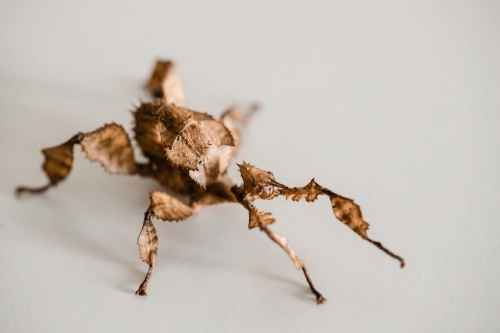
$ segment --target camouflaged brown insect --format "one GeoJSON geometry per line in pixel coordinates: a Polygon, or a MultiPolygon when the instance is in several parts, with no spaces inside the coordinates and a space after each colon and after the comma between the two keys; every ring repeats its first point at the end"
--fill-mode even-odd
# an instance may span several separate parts
{"type": "Polygon", "coordinates": [[[148,162],[139,164],[135,161],[131,141],[122,126],[112,123],[88,133],[79,133],[60,145],[42,150],[45,157],[43,169],[49,179],[49,184],[38,188],[18,187],[15,192],[19,196],[25,192],[40,193],[56,185],[68,177],[73,163],[73,146],[79,143],[89,160],[100,162],[109,173],[134,174],[155,179],[171,191],[190,198],[188,205],[171,195],[161,191],[150,192],[150,204],[144,215],[143,225],[137,240],[141,260],[149,265],[147,273],[135,294],[147,296],[147,285],[155,266],[158,247],[158,236],[152,221],[153,217],[167,221],[182,221],[206,205],[230,202],[241,204],[249,213],[249,229],[258,228],[287,253],[297,269],[302,270],[312,292],[320,305],[326,300],[314,286],[304,262],[292,249],[285,237],[271,231],[268,226],[276,221],[270,213],[258,210],[254,204],[255,199],[271,200],[281,195],[296,201],[305,200],[312,203],[319,195],[329,196],[335,217],[366,240],[400,262],[402,268],[405,264],[404,259],[386,249],[382,244],[369,238],[367,234],[368,224],[363,218],[359,207],[353,200],[343,197],[320,185],[313,179],[306,186],[291,188],[276,181],[274,175],[245,162],[237,165],[244,183],[238,186],[228,177],[227,169],[232,164],[242,139],[235,123],[244,123],[249,115],[256,108],[250,108],[248,114],[243,115],[234,107],[225,112],[218,120],[207,114],[185,108],[185,96],[181,79],[171,61],[158,61],[147,86],[156,100],[141,104],[134,112],[135,124],[133,131],[137,142],[148,162]]]}

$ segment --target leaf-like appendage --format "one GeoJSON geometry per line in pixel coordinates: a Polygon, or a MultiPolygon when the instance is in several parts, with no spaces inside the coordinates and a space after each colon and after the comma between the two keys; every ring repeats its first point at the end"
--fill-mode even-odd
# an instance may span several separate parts
{"type": "Polygon", "coordinates": [[[203,176],[199,178],[202,181],[197,180],[195,174],[197,173],[194,171],[190,171],[191,177],[199,183],[203,187],[205,187],[216,182],[220,182],[223,178],[228,177],[226,173],[231,161],[231,155],[232,147],[225,145],[218,146],[212,145],[207,150],[207,154],[199,160],[202,162],[198,165],[198,170],[203,173],[203,176]]]}
{"type": "Polygon", "coordinates": [[[195,155],[199,157],[207,155],[207,150],[211,145],[215,145],[215,142],[212,141],[204,126],[200,122],[194,121],[190,121],[185,127],[179,134],[183,139],[186,143],[189,148],[195,155]]]}
{"type": "Polygon", "coordinates": [[[238,164],[240,173],[244,183],[243,185],[244,193],[254,198],[254,199],[258,197],[265,200],[270,200],[274,198],[280,194],[279,187],[275,186],[276,182],[272,173],[265,171],[247,163],[243,161],[243,164],[238,164]]]}
{"type": "Polygon", "coordinates": [[[287,200],[290,198],[294,201],[299,201],[304,198],[307,202],[311,202],[317,199],[318,195],[323,194],[322,187],[316,183],[314,177],[310,182],[310,183],[303,187],[286,188],[280,189],[280,194],[285,196],[287,200]]]}
{"type": "Polygon", "coordinates": [[[192,208],[188,206],[182,202],[178,199],[164,192],[160,191],[151,191],[150,194],[151,209],[155,217],[156,217],[165,221],[180,221],[185,219],[190,216],[193,212],[192,208]]]}
{"type": "Polygon", "coordinates": [[[147,295],[146,287],[156,264],[156,259],[158,247],[158,240],[157,233],[151,220],[151,217],[155,216],[157,218],[170,221],[178,221],[184,219],[192,214],[192,209],[174,197],[160,191],[154,191],[150,193],[150,206],[145,215],[143,227],[137,240],[141,260],[149,264],[149,269],[143,281],[136,292],[136,294],[143,296],[147,295]]]}
{"type": "Polygon", "coordinates": [[[140,259],[151,266],[155,266],[156,262],[156,256],[158,248],[158,238],[156,230],[153,224],[150,219],[145,219],[142,229],[138,237],[137,242],[139,249],[140,255],[140,259]]]}
{"type": "Polygon", "coordinates": [[[233,140],[233,144],[231,148],[231,153],[230,160],[234,159],[241,146],[241,134],[233,121],[239,119],[235,117],[241,116],[235,107],[232,107],[224,113],[221,117],[221,121],[224,125],[229,131],[233,140]]]}
{"type": "Polygon", "coordinates": [[[285,196],[288,200],[290,198],[294,201],[299,201],[304,198],[308,203],[316,200],[319,195],[324,194],[329,196],[334,213],[337,218],[364,239],[367,239],[367,232],[369,225],[365,220],[364,222],[360,208],[353,200],[340,196],[316,183],[314,177],[306,186],[290,188],[283,186],[280,190],[280,194],[285,196]]]}
{"type": "Polygon", "coordinates": [[[51,184],[54,185],[65,179],[69,174],[72,168],[73,160],[73,149],[74,143],[70,140],[56,147],[48,148],[41,151],[45,157],[45,161],[42,167],[44,171],[47,175],[49,179],[51,184]]]}
{"type": "Polygon", "coordinates": [[[353,200],[340,196],[329,191],[326,193],[330,198],[333,210],[336,217],[342,222],[364,239],[368,238],[367,237],[367,231],[370,225],[365,221],[363,219],[362,214],[359,206],[355,204],[353,200]]]}
{"type": "Polygon", "coordinates": [[[185,95],[182,81],[172,62],[170,61],[157,61],[152,75],[147,85],[151,92],[156,97],[161,97],[166,104],[173,104],[184,107],[186,98],[185,95]]]}
{"type": "Polygon", "coordinates": [[[87,158],[92,161],[99,161],[107,171],[113,174],[116,173],[131,174],[136,171],[136,165],[134,159],[133,150],[128,136],[122,126],[113,123],[104,126],[90,133],[86,134],[81,143],[82,149],[86,154],[87,158]]]}
{"type": "Polygon", "coordinates": [[[231,152],[231,145],[235,144],[230,132],[222,123],[205,114],[172,105],[165,105],[158,113],[159,132],[161,137],[161,141],[165,148],[166,155],[171,162],[176,165],[189,170],[190,177],[198,183],[203,188],[219,180],[220,176],[225,173],[232,157],[231,152]]]}
{"type": "Polygon", "coordinates": [[[174,164],[194,171],[197,167],[198,157],[180,135],[174,141],[171,148],[165,148],[166,155],[170,161],[174,164]]]}
{"type": "MultiPolygon", "coordinates": [[[[379,242],[371,239],[367,236],[367,232],[369,225],[363,218],[360,208],[353,200],[343,197],[316,183],[314,177],[305,187],[298,187],[290,188],[276,181],[272,173],[262,170],[244,162],[240,167],[240,172],[244,182],[242,186],[233,187],[233,192],[237,200],[248,210],[250,215],[249,228],[260,227],[264,232],[265,224],[261,221],[269,218],[270,223],[274,223],[274,218],[271,217],[270,213],[262,212],[258,212],[252,202],[259,198],[264,199],[272,199],[279,194],[298,202],[304,198],[308,203],[316,200],[319,195],[325,195],[329,196],[335,217],[342,222],[361,237],[371,243],[391,257],[399,261],[403,268],[405,264],[404,259],[386,248],[379,242]]],[[[280,243],[278,238],[274,238],[270,233],[266,231],[275,242],[280,243]]],[[[322,302],[322,297],[317,296],[318,302],[322,302]]],[[[314,293],[314,289],[310,283],[311,288],[314,293]]]]}
{"type": "MultiPolygon", "coordinates": [[[[155,116],[158,112],[158,110],[161,106],[162,103],[154,102],[152,103],[142,103],[133,113],[135,124],[133,129],[135,140],[139,145],[144,155],[149,158],[155,157],[161,159],[165,159],[165,151],[164,144],[162,144],[162,137],[160,136],[159,123],[155,116]]],[[[174,135],[172,141],[175,139],[176,135],[174,135]]]]}
{"type": "Polygon", "coordinates": [[[210,140],[214,145],[219,146],[225,145],[226,146],[234,146],[234,140],[232,135],[228,128],[221,122],[216,120],[205,120],[200,122],[204,127],[207,134],[210,138],[210,140]]]}
{"type": "Polygon", "coordinates": [[[171,66],[167,72],[163,81],[162,85],[163,97],[163,101],[168,104],[173,104],[177,105],[182,106],[186,105],[186,99],[184,90],[182,80],[180,76],[174,66],[171,66]]]}
{"type": "Polygon", "coordinates": [[[276,221],[270,212],[260,211],[259,211],[254,207],[252,207],[249,211],[249,224],[247,228],[252,229],[256,227],[266,226],[274,223],[276,221]]]}

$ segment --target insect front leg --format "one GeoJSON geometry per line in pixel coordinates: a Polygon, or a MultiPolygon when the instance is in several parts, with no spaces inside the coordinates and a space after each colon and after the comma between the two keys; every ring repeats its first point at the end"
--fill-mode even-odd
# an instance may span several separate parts
{"type": "Polygon", "coordinates": [[[156,230],[150,218],[154,215],[149,207],[145,213],[143,226],[137,240],[139,247],[140,254],[141,260],[149,265],[149,268],[145,277],[143,281],[136,292],[136,294],[143,296],[147,296],[147,290],[146,292],[147,285],[152,274],[153,270],[156,265],[156,259],[158,247],[158,238],[156,230]]]}
{"type": "Polygon", "coordinates": [[[156,230],[151,220],[154,217],[167,221],[181,221],[193,214],[193,209],[176,198],[162,191],[154,191],[150,193],[150,205],[144,216],[144,220],[142,228],[137,240],[141,260],[150,266],[143,281],[136,292],[136,295],[147,296],[147,286],[155,266],[156,266],[156,261],[158,246],[158,238],[156,230]]]}

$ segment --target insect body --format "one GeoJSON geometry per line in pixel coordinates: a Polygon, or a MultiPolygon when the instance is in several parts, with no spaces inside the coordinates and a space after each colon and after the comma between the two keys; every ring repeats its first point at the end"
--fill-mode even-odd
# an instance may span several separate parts
{"type": "Polygon", "coordinates": [[[232,164],[242,139],[235,123],[244,123],[247,117],[240,114],[236,108],[230,108],[218,120],[207,114],[185,108],[185,97],[181,79],[170,61],[158,61],[147,87],[157,99],[151,102],[143,103],[134,111],[135,125],[133,129],[135,139],[147,159],[147,163],[135,162],[131,141],[122,126],[112,123],[91,132],[79,133],[60,145],[42,150],[45,157],[43,169],[49,179],[49,184],[38,188],[18,187],[15,194],[20,195],[25,192],[40,193],[56,185],[69,175],[73,162],[73,146],[79,144],[89,160],[99,161],[109,173],[134,174],[154,179],[175,193],[190,197],[188,204],[163,191],[150,192],[150,204],[145,213],[142,227],[137,241],[141,260],[149,265],[147,273],[135,294],[147,295],[147,285],[156,264],[158,237],[152,221],[153,217],[167,221],[182,221],[206,205],[230,202],[241,204],[249,213],[249,229],[258,228],[287,253],[297,269],[302,270],[318,305],[326,300],[314,286],[304,262],[291,248],[286,238],[271,231],[269,225],[275,222],[270,212],[259,211],[253,202],[258,199],[269,200],[281,195],[296,201],[303,199],[311,203],[321,194],[329,197],[335,216],[360,236],[400,262],[402,268],[405,264],[404,260],[387,249],[380,243],[369,238],[367,234],[368,224],[363,218],[359,207],[352,200],[339,195],[311,180],[306,186],[291,188],[278,182],[272,174],[247,163],[238,164],[243,184],[237,185],[228,177],[227,169],[232,164]]]}

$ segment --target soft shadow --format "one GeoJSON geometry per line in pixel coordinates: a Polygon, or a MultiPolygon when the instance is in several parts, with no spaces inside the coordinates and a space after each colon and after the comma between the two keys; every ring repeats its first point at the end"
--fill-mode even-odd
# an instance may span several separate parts
{"type": "MultiPolygon", "coordinates": [[[[147,271],[147,268],[143,270],[141,270],[138,268],[132,268],[128,270],[128,274],[126,279],[115,285],[121,292],[128,294],[134,294],[143,280],[147,271]]],[[[145,264],[143,266],[147,267],[145,264]]]]}
{"type": "MultiPolygon", "coordinates": [[[[290,285],[296,290],[293,295],[298,299],[306,303],[316,303],[316,298],[310,289],[301,270],[296,270],[293,264],[291,263],[288,271],[275,273],[270,270],[265,270],[261,268],[250,267],[238,262],[224,260],[223,255],[217,257],[200,251],[192,251],[186,252],[178,248],[175,252],[167,247],[179,246],[183,247],[181,241],[185,244],[189,244],[196,241],[198,234],[190,238],[188,228],[182,228],[176,232],[174,241],[166,247],[160,248],[160,254],[162,259],[159,265],[164,265],[168,267],[169,263],[177,262],[182,263],[187,263],[201,267],[206,267],[215,268],[232,272],[239,272],[272,281],[290,285]],[[292,274],[298,274],[296,280],[292,274]],[[300,283],[297,279],[304,279],[300,283]],[[178,235],[180,231],[183,235],[178,235]]],[[[137,282],[136,289],[142,280],[147,270],[146,264],[143,272],[137,282]]],[[[282,260],[288,260],[284,252],[282,260]]],[[[278,247],[276,251],[282,251],[278,247]]]]}

